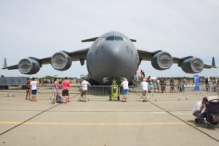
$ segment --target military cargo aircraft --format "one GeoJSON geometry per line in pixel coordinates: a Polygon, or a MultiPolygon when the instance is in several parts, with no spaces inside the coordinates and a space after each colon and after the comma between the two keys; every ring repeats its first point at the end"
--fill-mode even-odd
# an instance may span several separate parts
{"type": "Polygon", "coordinates": [[[63,51],[57,52],[51,57],[40,59],[33,57],[28,57],[20,60],[18,64],[11,66],[7,66],[6,59],[2,69],[6,69],[10,70],[17,69],[23,74],[35,74],[39,71],[43,64],[51,64],[53,68],[60,71],[64,71],[70,68],[73,61],[79,61],[83,67],[86,59],[86,62],[88,73],[87,79],[92,83],[97,84],[111,84],[113,79],[120,81],[122,77],[126,77],[127,79],[132,80],[134,75],[140,64],[142,60],[146,61],[150,61],[153,67],[158,70],[165,70],[170,68],[173,63],[176,63],[184,72],[192,74],[201,72],[205,68],[209,69],[212,68],[216,68],[215,62],[213,57],[212,61],[212,65],[208,65],[204,64],[202,60],[198,58],[191,56],[186,57],[182,58],[172,57],[170,53],[160,50],[153,52],[138,49],[134,46],[133,42],[137,41],[129,38],[120,32],[110,31],[98,37],[82,40],[82,42],[93,42],[93,44],[88,48],[83,49],[71,52],[63,51]]]}

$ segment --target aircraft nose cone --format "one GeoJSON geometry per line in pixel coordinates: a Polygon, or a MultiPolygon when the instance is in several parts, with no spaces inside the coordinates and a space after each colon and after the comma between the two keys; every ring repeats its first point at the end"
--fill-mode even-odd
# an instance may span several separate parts
{"type": "Polygon", "coordinates": [[[104,77],[116,78],[123,77],[131,77],[134,73],[135,70],[132,64],[136,62],[132,59],[135,57],[131,57],[131,47],[129,51],[127,51],[127,46],[124,44],[118,42],[118,43],[108,45],[104,46],[104,55],[103,62],[99,62],[105,65],[103,66],[105,67],[103,73],[104,77]]]}
{"type": "Polygon", "coordinates": [[[106,61],[111,63],[108,63],[108,64],[111,68],[113,70],[117,70],[121,68],[124,64],[125,63],[124,50],[125,49],[123,45],[120,45],[116,44],[118,45],[113,45],[107,46],[105,50],[106,50],[106,58],[104,59],[108,60],[106,61]]]}

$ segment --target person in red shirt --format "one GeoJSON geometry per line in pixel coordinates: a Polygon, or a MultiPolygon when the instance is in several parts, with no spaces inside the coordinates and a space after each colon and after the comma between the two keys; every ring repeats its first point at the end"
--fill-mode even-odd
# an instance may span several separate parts
{"type": "MultiPolygon", "coordinates": [[[[65,79],[62,83],[62,96],[65,97],[67,97],[63,99],[70,98],[69,97],[69,92],[70,82],[66,76],[65,79]]],[[[68,100],[69,99],[67,99],[67,100],[68,100]]]]}

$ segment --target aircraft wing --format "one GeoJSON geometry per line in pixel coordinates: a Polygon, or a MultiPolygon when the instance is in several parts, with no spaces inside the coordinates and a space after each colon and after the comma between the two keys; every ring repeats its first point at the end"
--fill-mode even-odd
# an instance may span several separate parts
{"type": "MultiPolygon", "coordinates": [[[[217,68],[215,64],[214,57],[212,59],[212,65],[211,65],[204,64],[204,67],[202,67],[206,69],[217,68]]],[[[185,58],[181,58],[173,57],[173,63],[179,64],[178,65],[179,67],[180,62],[183,62],[181,60],[185,58]]]]}
{"type": "MultiPolygon", "coordinates": [[[[70,60],[74,61],[86,60],[88,50],[90,49],[88,48],[84,48],[86,49],[83,49],[71,52],[62,51],[60,51],[65,53],[72,59],[70,60]]],[[[28,59],[32,59],[38,62],[40,65],[41,67],[44,64],[50,64],[51,62],[51,57],[48,57],[40,59],[32,57],[28,57],[28,59]]],[[[11,70],[18,69],[18,63],[17,65],[7,66],[6,58],[4,62],[4,67],[1,69],[6,69],[11,70]]]]}
{"type": "MultiPolygon", "coordinates": [[[[37,59],[41,65],[44,64],[49,64],[51,59],[51,57],[46,57],[48,58],[38,59],[37,59]]],[[[5,66],[1,69],[6,69],[11,70],[18,69],[18,64],[16,65],[9,66],[5,66]]],[[[33,58],[32,56],[31,58],[33,58]]],[[[5,61],[6,61],[6,60],[5,59],[5,61]]]]}
{"type": "Polygon", "coordinates": [[[18,65],[14,65],[12,66],[4,67],[1,69],[6,69],[11,70],[18,69],[18,65]]]}
{"type": "Polygon", "coordinates": [[[182,68],[186,73],[196,73],[200,72],[203,68],[209,69],[213,68],[217,68],[215,64],[214,56],[212,59],[212,65],[208,65],[203,63],[201,59],[193,57],[194,56],[189,56],[181,58],[173,57],[167,52],[163,52],[162,50],[154,51],[156,52],[151,52],[139,49],[137,49],[139,56],[140,64],[142,60],[149,61],[151,61],[153,67],[158,70],[163,70],[167,69],[171,67],[172,63],[178,64],[178,66],[182,68]]]}
{"type": "Polygon", "coordinates": [[[69,53],[70,58],[71,56],[72,61],[80,61],[80,59],[86,60],[87,56],[87,55],[89,48],[84,48],[86,49],[83,49],[75,51],[69,53]]]}
{"type": "Polygon", "coordinates": [[[208,65],[204,64],[204,68],[209,69],[213,68],[217,68],[218,67],[213,67],[210,65],[208,65]]]}
{"type": "Polygon", "coordinates": [[[139,56],[140,60],[151,61],[151,60],[153,56],[153,52],[149,52],[144,50],[137,49],[139,56]]]}

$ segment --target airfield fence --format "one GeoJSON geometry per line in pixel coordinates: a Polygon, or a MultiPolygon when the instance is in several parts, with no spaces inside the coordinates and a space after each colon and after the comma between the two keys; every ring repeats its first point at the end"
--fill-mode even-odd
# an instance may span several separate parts
{"type": "MultiPolygon", "coordinates": [[[[149,85],[149,90],[147,94],[147,97],[151,100],[158,100],[175,99],[179,100],[184,99],[191,99],[194,97],[199,97],[201,98],[207,96],[215,95],[219,96],[219,87],[217,86],[210,88],[210,86],[201,85],[199,86],[200,90],[198,91],[194,91],[194,86],[189,84],[188,84],[183,87],[181,91],[179,93],[178,86],[174,86],[175,91],[170,91],[170,86],[168,85],[165,86],[165,90],[162,94],[161,90],[161,86],[156,86],[150,87],[149,85]]],[[[99,99],[97,98],[105,99],[109,99],[109,97],[111,93],[111,86],[92,86],[88,88],[88,95],[90,98],[99,99]]],[[[0,90],[0,96],[11,96],[15,97],[19,95],[20,96],[26,97],[26,93],[25,89],[21,89],[21,87],[10,87],[9,90],[0,90]]],[[[45,86],[38,86],[38,88],[37,97],[46,98],[46,99],[50,99],[54,96],[52,88],[52,85],[44,85],[45,86]]],[[[141,87],[139,86],[129,86],[129,91],[128,98],[131,99],[141,99],[142,91],[141,87]]],[[[69,89],[70,98],[74,96],[72,95],[78,94],[77,98],[78,97],[80,97],[80,93],[81,94],[79,85],[72,85],[69,89]]],[[[119,87],[118,93],[120,96],[120,100],[122,97],[121,92],[123,87],[119,87]]],[[[59,87],[59,91],[61,95],[61,87],[59,87]]]]}

